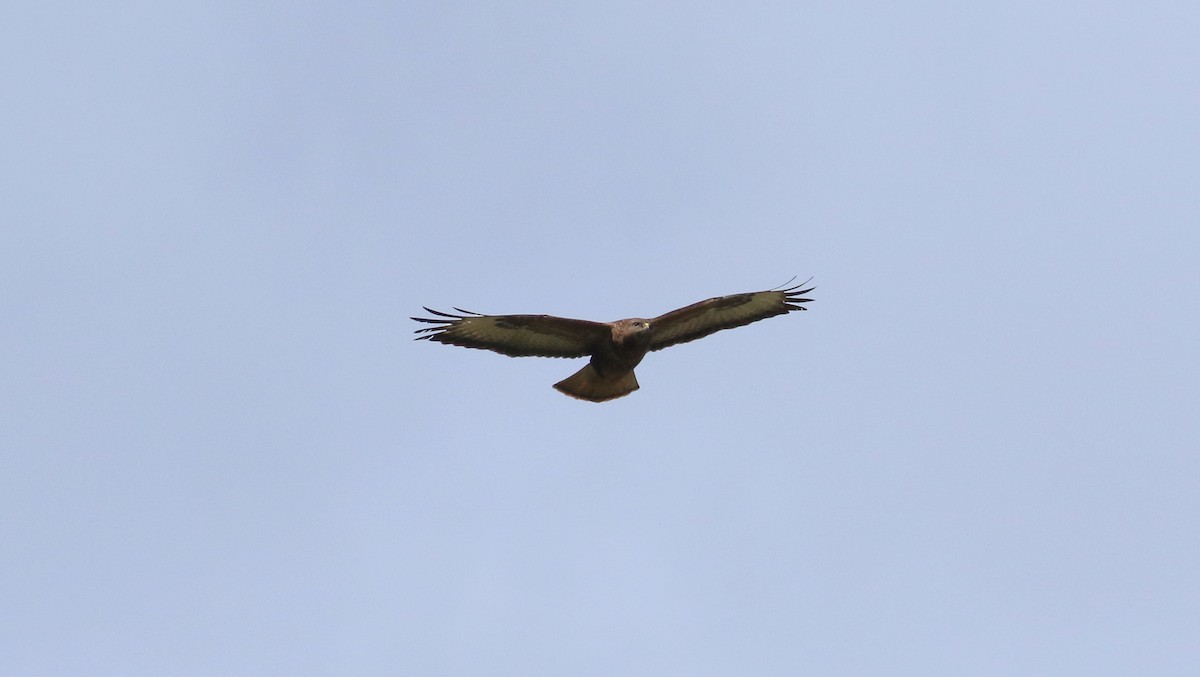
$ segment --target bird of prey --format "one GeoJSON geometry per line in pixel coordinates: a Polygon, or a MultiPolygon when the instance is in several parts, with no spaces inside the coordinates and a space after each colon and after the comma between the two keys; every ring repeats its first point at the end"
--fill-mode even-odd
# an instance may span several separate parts
{"type": "Polygon", "coordinates": [[[590,362],[573,375],[553,385],[557,390],[571,397],[594,402],[603,402],[624,396],[640,388],[633,370],[648,352],[701,338],[720,330],[741,326],[777,315],[806,310],[802,304],[812,300],[803,296],[816,287],[801,289],[797,286],[711,298],[650,319],[632,318],[607,323],[542,315],[485,315],[455,308],[459,315],[425,308],[434,318],[412,317],[415,321],[435,325],[416,330],[417,338],[470,348],[491,350],[509,356],[590,357],[590,362]]]}

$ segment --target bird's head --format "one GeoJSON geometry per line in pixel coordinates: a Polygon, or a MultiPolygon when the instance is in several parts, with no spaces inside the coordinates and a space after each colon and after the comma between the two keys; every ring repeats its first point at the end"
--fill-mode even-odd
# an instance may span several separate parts
{"type": "Polygon", "coordinates": [[[614,342],[624,344],[633,343],[648,342],[652,332],[651,322],[643,318],[632,318],[619,321],[613,324],[613,336],[614,342]]]}

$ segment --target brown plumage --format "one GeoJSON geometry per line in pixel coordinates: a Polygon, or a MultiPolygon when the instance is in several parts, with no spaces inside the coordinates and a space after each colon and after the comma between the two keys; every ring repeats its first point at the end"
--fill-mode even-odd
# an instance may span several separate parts
{"type": "Polygon", "coordinates": [[[799,285],[788,288],[716,297],[681,308],[652,319],[633,318],[607,323],[540,315],[484,315],[456,308],[458,315],[425,308],[434,318],[412,317],[416,321],[436,325],[417,330],[418,338],[464,347],[490,350],[511,356],[577,357],[590,356],[589,364],[553,387],[566,394],[587,401],[601,402],[624,396],[640,388],[633,371],[647,352],[698,339],[720,330],[741,326],[777,315],[806,310],[802,304],[812,300],[802,297],[816,287],[801,289],[799,285]]]}

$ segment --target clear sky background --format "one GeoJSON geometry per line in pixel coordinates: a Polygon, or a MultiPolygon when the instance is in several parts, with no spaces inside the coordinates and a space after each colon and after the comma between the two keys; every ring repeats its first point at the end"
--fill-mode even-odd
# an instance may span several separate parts
{"type": "Polygon", "coordinates": [[[9,6],[0,29],[4,102],[0,109],[0,446],[0,671],[14,675],[1200,675],[1200,5],[1194,2],[857,3],[43,2],[9,6]],[[659,313],[712,296],[770,288],[795,275],[818,284],[809,309],[650,355],[638,370],[642,390],[606,405],[571,400],[550,388],[582,362],[509,357],[410,340],[421,305],[606,320],[659,313]]]}

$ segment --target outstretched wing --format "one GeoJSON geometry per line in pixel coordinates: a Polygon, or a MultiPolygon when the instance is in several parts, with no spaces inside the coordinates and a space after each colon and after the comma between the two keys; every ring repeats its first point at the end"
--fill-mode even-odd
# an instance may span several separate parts
{"type": "Polygon", "coordinates": [[[777,315],[806,310],[802,304],[812,300],[802,296],[816,287],[800,289],[804,284],[782,289],[732,295],[712,298],[672,311],[652,320],[653,334],[650,350],[659,350],[669,346],[698,339],[720,330],[741,326],[777,315]]]}
{"type": "Polygon", "coordinates": [[[542,315],[510,315],[488,316],[455,308],[460,314],[445,313],[425,307],[426,311],[438,317],[434,318],[412,317],[416,321],[436,325],[416,330],[418,340],[424,339],[464,347],[490,350],[510,356],[578,357],[590,355],[603,339],[611,336],[611,328],[604,323],[542,315]]]}

